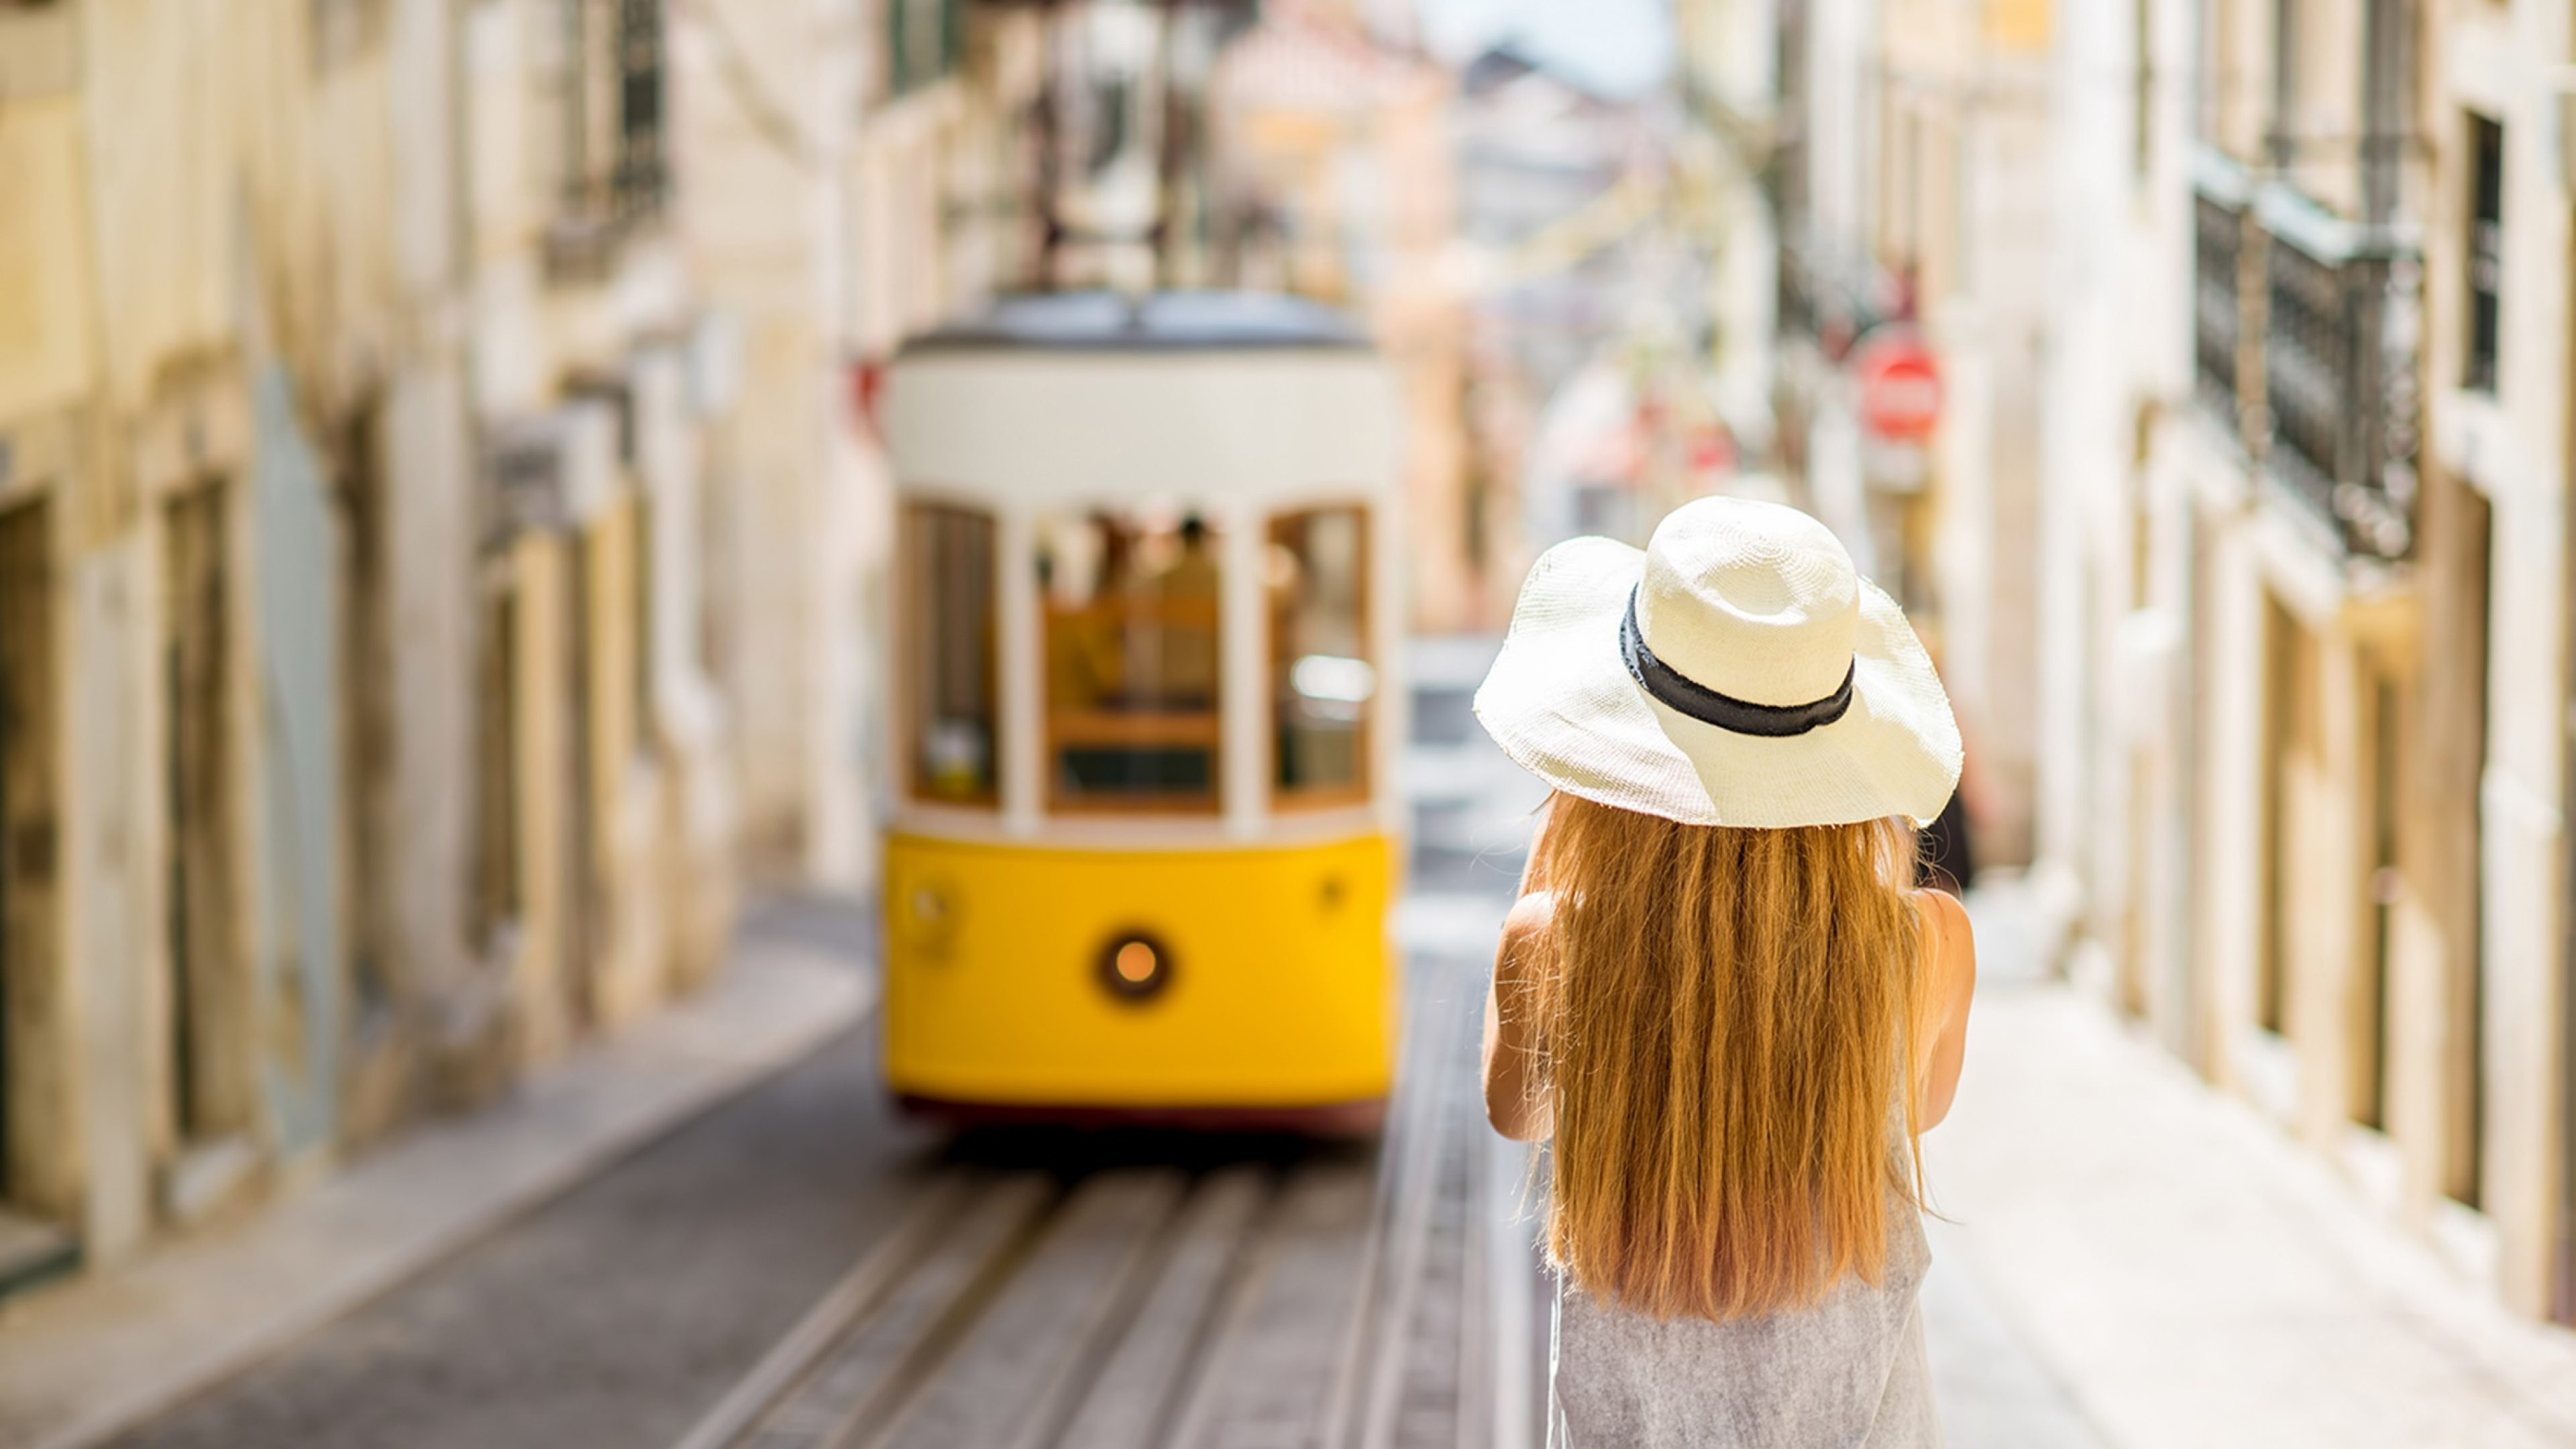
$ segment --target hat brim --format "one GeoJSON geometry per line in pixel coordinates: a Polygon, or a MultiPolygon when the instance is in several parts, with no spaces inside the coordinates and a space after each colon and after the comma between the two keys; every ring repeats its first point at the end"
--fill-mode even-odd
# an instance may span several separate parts
{"type": "Polygon", "coordinates": [[[1621,620],[1644,569],[1644,551],[1604,538],[1578,538],[1553,547],[1539,559],[1521,593],[1505,644],[1474,700],[1475,714],[1508,757],[1558,790],[1597,802],[1690,824],[1758,828],[1834,825],[1901,815],[1921,827],[1937,816],[1957,786],[1963,756],[1960,735],[1948,699],[1928,656],[1894,600],[1862,579],[1852,705],[1841,718],[1803,734],[1774,738],[1739,734],[1677,713],[1648,696],[1626,669],[1620,647],[1621,620]]]}

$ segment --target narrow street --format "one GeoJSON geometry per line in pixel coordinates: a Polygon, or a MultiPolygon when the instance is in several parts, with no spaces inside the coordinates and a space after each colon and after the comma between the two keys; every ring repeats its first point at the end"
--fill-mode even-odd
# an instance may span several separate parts
{"type": "MultiPolygon", "coordinates": [[[[862,1026],[299,1345],[117,1442],[124,1449],[271,1445],[334,1449],[669,1445],[677,1449],[1308,1445],[1517,1449],[1542,1443],[1547,1304],[1523,1209],[1528,1160],[1484,1129],[1472,1078],[1485,952],[1515,878],[1532,788],[1485,745],[1465,707],[1480,648],[1426,646],[1409,773],[1418,804],[1415,855],[1401,926],[1412,962],[1404,1085],[1384,1139],[1373,1148],[1254,1138],[995,1131],[947,1139],[889,1116],[876,1081],[872,1025],[862,1026]]],[[[1972,1285],[1944,1269],[1927,1293],[1958,1445],[2010,1448],[2089,1444],[2063,1399],[1972,1285]]],[[[766,908],[749,929],[832,947],[864,971],[869,927],[855,910],[789,901],[766,908]]]]}
{"type": "MultiPolygon", "coordinates": [[[[1949,1112],[1924,1139],[1922,1324],[1942,1441],[1956,1449],[2569,1449],[2576,1444],[2576,292],[2576,24],[2558,0],[1958,0],[804,0],[0,0],[0,1205],[0,1449],[1552,1449],[1548,1173],[1620,1225],[1706,1230],[1733,1285],[1796,1266],[1798,1235],[1755,1220],[1816,1182],[1875,1190],[1879,1136],[1830,1128],[1883,1028],[1874,873],[1829,833],[1900,818],[1966,907],[1938,944],[1949,1112]],[[1592,802],[1683,825],[1670,878],[1607,846],[1563,887],[1654,971],[1613,982],[1590,943],[1536,1016],[1558,1086],[1620,1094],[1540,1149],[1495,1134],[1479,1100],[1480,1015],[1543,789],[1501,750],[1592,802]],[[1016,1125],[934,1126],[945,1105],[1016,1125]]],[[[1676,1333],[1615,1363],[1776,1405],[1676,1333]]],[[[1634,1246],[1577,1219],[1580,1262],[1634,1246]]]]}

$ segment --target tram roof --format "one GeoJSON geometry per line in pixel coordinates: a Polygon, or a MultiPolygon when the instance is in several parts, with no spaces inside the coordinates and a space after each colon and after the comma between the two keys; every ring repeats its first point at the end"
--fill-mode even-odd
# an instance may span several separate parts
{"type": "Polygon", "coordinates": [[[1371,345],[1367,336],[1347,314],[1308,299],[1285,295],[1232,291],[1168,291],[1132,296],[1107,290],[1005,296],[979,314],[953,321],[904,344],[903,353],[1033,350],[1083,352],[1156,352],[1252,350],[1365,350],[1371,345]]]}

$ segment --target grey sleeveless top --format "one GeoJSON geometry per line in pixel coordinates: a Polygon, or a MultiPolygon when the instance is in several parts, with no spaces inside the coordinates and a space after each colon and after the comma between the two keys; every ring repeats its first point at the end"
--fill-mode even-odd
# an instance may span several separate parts
{"type": "Polygon", "coordinates": [[[1940,1445],[1917,1293],[1931,1257],[1919,1213],[1901,1199],[1893,1203],[1887,1266],[1877,1286],[1847,1277],[1811,1309],[1729,1321],[1682,1318],[1664,1322],[1599,1301],[1560,1277],[1551,1351],[1550,1449],[1936,1449],[1940,1445]]]}

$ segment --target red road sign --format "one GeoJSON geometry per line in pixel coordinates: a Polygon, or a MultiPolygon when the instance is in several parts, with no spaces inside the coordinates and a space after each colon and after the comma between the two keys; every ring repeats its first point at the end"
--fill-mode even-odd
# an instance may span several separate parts
{"type": "Polygon", "coordinates": [[[1851,366],[1860,388],[1860,414],[1864,427],[1875,436],[1892,441],[1919,442],[1928,439],[1938,425],[1944,397],[1938,364],[1930,348],[1912,327],[1890,325],[1873,330],[1855,350],[1851,366]]]}

